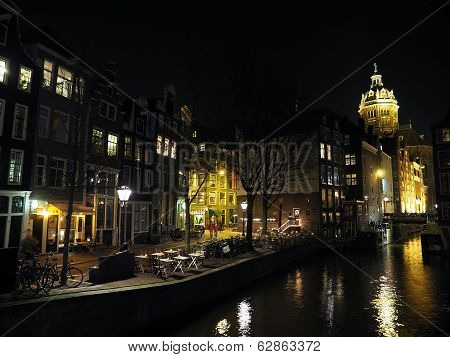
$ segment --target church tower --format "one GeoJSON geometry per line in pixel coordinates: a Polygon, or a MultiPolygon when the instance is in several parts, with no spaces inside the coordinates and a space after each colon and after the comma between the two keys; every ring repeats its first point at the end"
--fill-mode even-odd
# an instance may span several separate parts
{"type": "Polygon", "coordinates": [[[393,90],[389,90],[384,87],[382,80],[382,75],[378,73],[377,65],[374,62],[374,73],[371,77],[371,82],[370,89],[362,95],[361,101],[359,107],[359,116],[364,119],[366,130],[368,126],[373,126],[373,133],[382,137],[392,137],[399,127],[398,118],[398,106],[397,101],[394,95],[393,90]]]}

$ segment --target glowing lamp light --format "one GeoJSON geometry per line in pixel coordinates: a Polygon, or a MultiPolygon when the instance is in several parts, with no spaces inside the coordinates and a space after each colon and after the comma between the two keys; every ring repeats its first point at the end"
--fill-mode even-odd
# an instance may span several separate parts
{"type": "Polygon", "coordinates": [[[225,169],[224,171],[223,169],[219,171],[220,176],[221,175],[224,175],[225,173],[225,169]]]}
{"type": "Polygon", "coordinates": [[[384,175],[384,173],[382,169],[378,169],[376,173],[377,177],[382,178],[384,175]]]}
{"type": "Polygon", "coordinates": [[[248,206],[248,203],[244,201],[244,202],[241,203],[241,206],[242,210],[246,210],[248,206]]]}
{"type": "Polygon", "coordinates": [[[385,197],[382,199],[386,202],[390,201],[389,200],[389,198],[387,197],[385,197]]]}
{"type": "Polygon", "coordinates": [[[34,210],[38,207],[39,203],[39,201],[37,200],[31,200],[31,209],[34,210]]]}
{"type": "Polygon", "coordinates": [[[132,192],[130,188],[126,186],[121,186],[117,191],[119,198],[119,200],[124,202],[128,201],[130,196],[132,192]]]}

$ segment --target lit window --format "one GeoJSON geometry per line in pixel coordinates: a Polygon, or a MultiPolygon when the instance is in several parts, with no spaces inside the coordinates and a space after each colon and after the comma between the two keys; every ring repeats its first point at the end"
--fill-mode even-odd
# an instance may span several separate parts
{"type": "Polygon", "coordinates": [[[34,182],[35,186],[43,186],[45,185],[45,181],[46,161],[46,157],[41,155],[37,155],[36,157],[36,161],[34,178],[34,182]]]}
{"type": "Polygon", "coordinates": [[[235,194],[233,193],[229,193],[229,205],[235,205],[235,194]]]}
{"type": "Polygon", "coordinates": [[[176,159],[176,142],[173,142],[171,150],[171,157],[172,159],[176,159]]]}
{"type": "Polygon", "coordinates": [[[71,98],[72,94],[72,91],[73,77],[72,73],[66,69],[60,66],[59,68],[58,66],[58,72],[56,86],[56,93],[67,98],[71,98]]]}
{"type": "Polygon", "coordinates": [[[103,155],[103,143],[104,135],[103,131],[97,129],[93,129],[92,134],[92,148],[94,153],[98,155],[103,155]]]}
{"type": "Polygon", "coordinates": [[[202,191],[198,193],[198,204],[204,204],[205,202],[205,192],[202,192],[202,191]]]}
{"type": "Polygon", "coordinates": [[[42,84],[43,88],[51,89],[53,78],[53,63],[45,59],[44,61],[43,78],[43,82],[42,84]]]}
{"type": "Polygon", "coordinates": [[[219,197],[219,204],[222,205],[226,205],[226,193],[224,192],[220,192],[219,197]]]}
{"type": "Polygon", "coordinates": [[[11,184],[21,184],[22,173],[23,159],[23,151],[19,150],[16,150],[12,149],[10,155],[10,161],[9,170],[8,183],[11,184]]]}
{"type": "Polygon", "coordinates": [[[80,77],[81,78],[78,78],[74,87],[74,100],[81,103],[83,102],[84,92],[84,87],[85,87],[84,83],[84,79],[80,77]]]}
{"type": "Polygon", "coordinates": [[[48,184],[50,187],[63,188],[64,186],[65,161],[66,160],[52,158],[50,161],[49,176],[48,184]]]}
{"type": "Polygon", "coordinates": [[[124,156],[128,158],[132,158],[132,138],[127,136],[124,139],[124,156]]]}
{"type": "Polygon", "coordinates": [[[193,138],[196,138],[197,136],[197,132],[195,129],[192,134],[193,138]]]}
{"type": "Polygon", "coordinates": [[[320,143],[320,157],[321,159],[325,159],[326,154],[325,151],[325,145],[324,143],[320,143]]]}
{"type": "Polygon", "coordinates": [[[28,111],[28,107],[23,105],[17,104],[16,103],[15,110],[14,118],[13,133],[13,138],[16,139],[25,140],[26,135],[27,117],[28,111]]]}
{"type": "Polygon", "coordinates": [[[357,183],[356,174],[354,173],[352,174],[346,174],[346,184],[349,186],[353,186],[357,185],[357,183]]]}
{"type": "Polygon", "coordinates": [[[157,154],[161,154],[162,150],[162,136],[158,135],[157,140],[157,154]]]}
{"type": "Polygon", "coordinates": [[[61,143],[67,143],[68,141],[69,115],[61,112],[55,112],[55,116],[53,121],[52,136],[53,140],[54,140],[61,143]]]}
{"type": "Polygon", "coordinates": [[[205,151],[205,143],[201,143],[199,147],[200,152],[201,151],[205,151]]]}
{"type": "Polygon", "coordinates": [[[109,156],[116,157],[117,155],[118,136],[113,134],[108,134],[107,154],[109,156]]]}
{"type": "Polygon", "coordinates": [[[332,158],[331,145],[329,144],[327,144],[327,160],[330,161],[332,160],[332,158]]]}
{"type": "Polygon", "coordinates": [[[328,185],[332,185],[333,183],[333,171],[331,166],[328,166],[327,169],[327,183],[328,185]]]}
{"type": "Polygon", "coordinates": [[[18,89],[28,92],[32,91],[31,90],[31,82],[32,70],[22,66],[21,65],[20,69],[18,85],[18,89]]]}
{"type": "Polygon", "coordinates": [[[216,187],[216,183],[217,175],[215,174],[210,174],[210,179],[209,186],[210,188],[214,188],[216,187]]]}
{"type": "Polygon", "coordinates": [[[104,101],[101,101],[100,106],[100,116],[107,118],[114,121],[116,120],[116,115],[117,109],[115,105],[108,103],[104,101]]]}
{"type": "MultiPolygon", "coordinates": [[[[450,128],[445,128],[441,129],[437,129],[437,143],[446,143],[450,142],[450,128]]],[[[0,70],[1,72],[1,67],[0,70]]]]}
{"type": "Polygon", "coordinates": [[[7,82],[8,64],[6,60],[2,58],[0,58],[0,83],[6,84],[7,82]]]}
{"type": "Polygon", "coordinates": [[[216,192],[210,192],[209,195],[209,204],[211,205],[215,205],[216,203],[216,192]]]}
{"type": "Polygon", "coordinates": [[[44,106],[40,106],[40,113],[39,122],[38,133],[39,137],[48,138],[49,132],[50,113],[51,111],[49,107],[44,106]]]}
{"type": "Polygon", "coordinates": [[[135,160],[137,161],[141,161],[142,151],[143,143],[139,141],[136,142],[135,155],[135,160]]]}
{"type": "Polygon", "coordinates": [[[169,154],[169,146],[170,142],[168,138],[165,139],[164,150],[164,156],[168,156],[169,154]]]}
{"type": "Polygon", "coordinates": [[[354,154],[345,154],[345,165],[348,166],[355,165],[356,163],[356,155],[354,154]]]}

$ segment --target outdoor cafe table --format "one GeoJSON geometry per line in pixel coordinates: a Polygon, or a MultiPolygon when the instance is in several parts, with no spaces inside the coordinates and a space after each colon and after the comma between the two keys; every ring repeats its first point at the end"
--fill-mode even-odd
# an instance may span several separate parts
{"type": "Polygon", "coordinates": [[[136,258],[140,269],[141,269],[142,273],[146,272],[144,270],[144,268],[142,262],[143,260],[146,261],[148,260],[148,256],[146,255],[139,255],[134,257],[136,258]]]}
{"type": "Polygon", "coordinates": [[[191,261],[187,268],[190,268],[193,264],[197,270],[198,269],[197,260],[202,257],[203,257],[203,254],[201,253],[192,253],[188,256],[191,257],[191,261]]]}
{"type": "Polygon", "coordinates": [[[157,252],[153,253],[150,255],[156,258],[160,258],[164,257],[164,253],[160,252],[157,252]]]}
{"type": "Polygon", "coordinates": [[[158,262],[162,263],[162,267],[163,269],[161,271],[161,275],[164,275],[167,279],[167,266],[173,264],[175,261],[172,259],[166,258],[162,258],[158,260],[160,261],[158,262]]]}
{"type": "Polygon", "coordinates": [[[170,257],[172,258],[174,255],[178,253],[178,251],[171,249],[163,252],[165,253],[170,257]]]}
{"type": "Polygon", "coordinates": [[[177,272],[175,271],[180,270],[184,275],[183,267],[183,263],[187,260],[189,260],[189,257],[181,256],[180,255],[173,258],[176,261],[176,265],[173,271],[173,272],[177,272]]]}

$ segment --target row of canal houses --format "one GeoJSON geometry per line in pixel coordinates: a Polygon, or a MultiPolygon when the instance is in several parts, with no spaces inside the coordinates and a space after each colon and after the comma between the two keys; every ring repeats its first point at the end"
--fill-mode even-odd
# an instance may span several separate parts
{"type": "Polygon", "coordinates": [[[28,237],[37,238],[41,252],[57,249],[62,243],[70,196],[74,197],[70,239],[72,244],[93,241],[106,244],[116,244],[118,237],[118,187],[125,185],[133,189],[128,205],[122,209],[121,222],[128,222],[121,230],[130,240],[154,241],[175,222],[176,191],[178,187],[177,144],[183,135],[189,135],[192,118],[186,106],[181,112],[173,86],[166,86],[157,96],[132,98],[120,91],[114,63],[109,61],[102,73],[96,73],[79,61],[64,45],[58,46],[40,33],[25,26],[18,17],[2,6],[0,14],[0,247],[19,246],[20,241],[28,237]]]}

